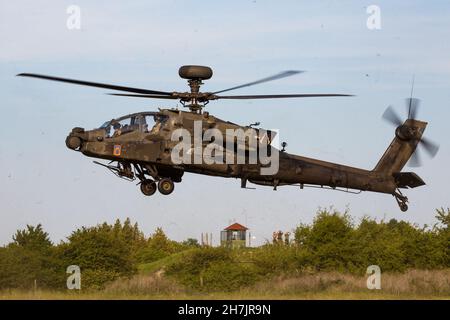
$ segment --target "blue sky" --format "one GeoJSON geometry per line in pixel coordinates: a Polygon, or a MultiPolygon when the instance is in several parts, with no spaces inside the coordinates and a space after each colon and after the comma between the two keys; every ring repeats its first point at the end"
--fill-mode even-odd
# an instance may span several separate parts
{"type": "Polygon", "coordinates": [[[259,1],[111,1],[0,1],[0,106],[3,120],[0,129],[0,196],[1,206],[0,243],[7,243],[16,229],[32,224],[42,223],[55,242],[65,238],[74,228],[128,217],[138,222],[147,234],[160,225],[173,239],[198,238],[201,232],[212,232],[216,243],[219,238],[219,231],[233,220],[246,224],[255,237],[254,243],[262,243],[276,229],[288,230],[303,222],[311,222],[317,207],[333,205],[342,211],[347,205],[357,220],[365,214],[380,219],[402,219],[421,224],[434,224],[434,208],[449,206],[448,190],[450,153],[448,128],[450,93],[450,3],[446,1],[259,1]],[[281,140],[289,142],[288,152],[369,169],[375,165],[393,137],[394,129],[380,119],[387,105],[393,105],[401,115],[405,115],[404,98],[409,96],[412,74],[416,77],[414,95],[423,100],[419,118],[430,122],[425,135],[441,144],[441,150],[433,160],[424,157],[424,166],[414,170],[427,182],[427,186],[407,191],[411,204],[408,213],[401,213],[390,195],[366,193],[356,195],[312,189],[282,188],[275,192],[268,188],[259,187],[255,190],[241,190],[239,181],[187,174],[171,196],[144,197],[133,183],[120,180],[78,153],[72,152],[65,147],[64,139],[73,126],[92,128],[113,117],[133,112],[176,106],[175,102],[142,100],[106,96],[104,90],[14,77],[19,72],[33,72],[161,90],[185,90],[187,85],[176,73],[182,64],[204,64],[214,68],[214,76],[202,88],[214,91],[291,69],[306,70],[305,74],[240,90],[235,94],[302,93],[349,93],[357,95],[351,98],[210,102],[208,111],[219,117],[243,124],[259,121],[264,128],[279,128],[281,140]],[[68,30],[66,8],[73,3],[81,8],[81,30],[68,30]],[[378,5],[381,10],[381,30],[369,30],[366,26],[368,5],[378,5]]]}

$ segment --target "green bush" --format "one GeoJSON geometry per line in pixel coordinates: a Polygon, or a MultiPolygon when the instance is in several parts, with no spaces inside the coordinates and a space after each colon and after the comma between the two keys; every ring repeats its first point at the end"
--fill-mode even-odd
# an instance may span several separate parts
{"type": "Polygon", "coordinates": [[[255,283],[259,278],[257,274],[252,266],[235,261],[232,262],[228,261],[217,261],[209,265],[201,275],[203,284],[203,289],[209,291],[231,291],[238,290],[255,283]]]}
{"type": "Polygon", "coordinates": [[[283,273],[296,272],[303,271],[310,266],[312,257],[307,251],[295,246],[277,245],[267,244],[255,249],[252,253],[252,260],[256,271],[259,275],[266,276],[275,275],[283,273]]]}
{"type": "Polygon", "coordinates": [[[231,249],[221,248],[204,247],[191,250],[185,253],[183,259],[172,264],[167,267],[166,274],[173,277],[188,288],[199,290],[218,291],[227,291],[234,290],[255,282],[257,278],[256,273],[253,268],[233,259],[233,255],[231,249]]]}
{"type": "Polygon", "coordinates": [[[35,227],[27,225],[26,229],[17,231],[13,238],[13,242],[7,246],[0,249],[0,289],[13,288],[29,289],[36,288],[40,289],[45,288],[56,288],[65,283],[65,270],[57,256],[56,251],[48,237],[47,233],[43,231],[41,225],[35,227]]]}
{"type": "Polygon", "coordinates": [[[391,229],[385,223],[378,223],[374,220],[363,218],[363,219],[359,226],[355,232],[355,243],[357,254],[358,264],[364,272],[368,265],[379,265],[383,271],[388,270],[404,270],[403,259],[404,254],[401,248],[401,243],[396,235],[392,233],[391,229]]]}
{"type": "Polygon", "coordinates": [[[94,287],[101,287],[106,281],[113,280],[120,276],[129,276],[137,272],[132,242],[128,241],[122,232],[122,227],[115,226],[111,226],[106,223],[95,227],[78,229],[69,236],[67,242],[60,245],[59,248],[60,256],[66,265],[77,265],[81,268],[82,279],[87,275],[88,279],[92,279],[93,275],[98,275],[98,280],[89,280],[87,283],[82,283],[83,287],[88,288],[92,282],[94,287]]]}
{"type": "Polygon", "coordinates": [[[438,237],[439,244],[438,249],[441,254],[442,264],[446,266],[450,266],[450,208],[445,209],[441,208],[436,210],[437,213],[436,217],[440,224],[440,227],[434,226],[438,233],[439,239],[438,237]]]}
{"type": "Polygon", "coordinates": [[[383,271],[396,271],[401,272],[411,268],[430,269],[449,267],[448,251],[450,246],[448,235],[448,220],[449,210],[440,209],[437,217],[443,226],[432,228],[422,228],[407,222],[393,219],[388,222],[378,222],[365,216],[357,227],[351,221],[347,211],[342,214],[335,210],[320,210],[311,226],[302,224],[295,230],[295,244],[311,258],[309,262],[314,269],[319,270],[364,273],[368,265],[379,265],[383,271]]]}
{"type": "Polygon", "coordinates": [[[191,238],[181,243],[169,239],[160,227],[146,239],[136,224],[132,225],[129,218],[122,223],[118,220],[112,225],[106,223],[89,228],[83,227],[73,232],[65,241],[55,246],[40,225],[27,227],[16,232],[11,243],[0,248],[0,289],[17,288],[23,289],[46,288],[65,290],[67,277],[66,268],[70,265],[78,265],[81,269],[82,289],[102,289],[107,283],[120,278],[128,278],[135,274],[139,263],[145,263],[153,271],[164,269],[167,275],[192,290],[207,291],[231,291],[250,286],[259,280],[300,273],[326,271],[363,274],[369,265],[379,265],[383,271],[403,272],[409,269],[437,269],[450,267],[450,209],[437,209],[437,224],[431,227],[421,227],[401,220],[379,221],[365,217],[356,225],[346,211],[342,213],[332,209],[328,210],[320,209],[311,224],[300,224],[295,230],[295,241],[289,245],[284,243],[267,244],[257,248],[248,248],[232,250],[224,248],[199,247],[198,242],[191,238]]]}
{"type": "Polygon", "coordinates": [[[144,245],[140,247],[136,254],[137,259],[139,263],[150,263],[162,259],[171,255],[175,253],[183,251],[194,247],[198,247],[198,243],[189,238],[185,243],[180,243],[169,239],[165,234],[162,228],[157,228],[153,234],[147,239],[144,245]]]}
{"type": "Polygon", "coordinates": [[[295,230],[295,240],[301,249],[305,250],[310,257],[310,263],[318,270],[332,270],[341,271],[354,270],[356,262],[355,259],[356,250],[354,240],[354,230],[350,217],[346,211],[342,214],[335,210],[331,212],[320,208],[311,226],[301,225],[295,230]]]}
{"type": "Polygon", "coordinates": [[[115,271],[104,269],[81,269],[81,288],[83,289],[96,290],[105,288],[106,284],[118,279],[123,275],[120,273],[115,271]]]}

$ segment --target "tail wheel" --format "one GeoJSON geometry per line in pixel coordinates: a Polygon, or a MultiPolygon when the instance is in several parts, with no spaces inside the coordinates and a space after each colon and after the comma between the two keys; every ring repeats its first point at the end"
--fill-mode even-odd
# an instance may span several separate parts
{"type": "Polygon", "coordinates": [[[142,193],[147,196],[151,196],[152,195],[156,192],[157,188],[156,184],[153,180],[147,179],[141,182],[140,187],[142,193]]]}
{"type": "Polygon", "coordinates": [[[164,195],[168,195],[172,193],[174,189],[174,182],[169,178],[163,178],[159,181],[158,185],[158,189],[160,193],[164,195]]]}
{"type": "Polygon", "coordinates": [[[408,200],[408,198],[402,194],[400,190],[398,188],[397,191],[393,194],[402,212],[406,212],[408,209],[408,204],[407,206],[408,200]]]}

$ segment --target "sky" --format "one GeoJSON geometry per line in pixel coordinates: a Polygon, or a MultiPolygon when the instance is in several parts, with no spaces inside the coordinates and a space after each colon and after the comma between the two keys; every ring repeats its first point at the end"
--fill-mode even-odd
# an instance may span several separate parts
{"type": "Polygon", "coordinates": [[[446,1],[246,1],[89,1],[85,0],[57,1],[0,1],[0,110],[2,114],[0,129],[0,245],[8,243],[16,230],[41,223],[56,244],[77,228],[129,217],[148,235],[161,226],[170,238],[180,241],[190,237],[199,239],[201,233],[213,233],[213,243],[218,244],[220,231],[234,221],[249,226],[254,245],[264,243],[275,230],[290,231],[301,223],[310,223],[319,207],[333,206],[342,211],[348,208],[356,223],[364,216],[387,220],[393,218],[423,225],[434,225],[435,208],[450,207],[448,186],[450,157],[448,123],[450,116],[450,3],[446,1]],[[415,74],[414,96],[423,100],[418,118],[430,122],[424,135],[440,144],[439,154],[433,159],[424,157],[423,167],[403,169],[416,172],[428,185],[404,192],[410,199],[409,212],[402,213],[391,195],[364,192],[358,195],[334,191],[281,187],[276,191],[258,185],[254,191],[241,189],[239,180],[186,174],[170,196],[144,197],[135,184],[117,178],[88,158],[66,148],[64,139],[73,127],[96,128],[109,119],[130,113],[178,106],[173,102],[107,96],[107,90],[15,77],[18,73],[29,72],[167,91],[183,91],[187,89],[186,82],[178,77],[178,67],[188,64],[208,65],[214,69],[214,76],[203,85],[204,91],[215,91],[268,76],[286,70],[305,70],[300,75],[235,91],[236,94],[316,93],[349,93],[356,97],[295,99],[256,101],[212,101],[206,109],[217,117],[245,125],[259,121],[264,128],[279,129],[280,140],[288,143],[287,152],[368,169],[373,168],[394,136],[394,128],[380,118],[389,104],[406,118],[404,99],[410,96],[411,80],[415,74]],[[380,10],[380,29],[369,29],[367,7],[375,4],[380,10]],[[72,16],[67,10],[73,4],[80,9],[80,29],[69,29],[66,22],[72,16]]]}

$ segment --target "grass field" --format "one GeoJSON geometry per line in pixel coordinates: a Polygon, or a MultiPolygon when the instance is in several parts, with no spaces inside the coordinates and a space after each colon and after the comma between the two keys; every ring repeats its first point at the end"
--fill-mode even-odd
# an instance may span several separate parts
{"type": "Polygon", "coordinates": [[[429,271],[421,270],[412,270],[399,274],[386,274],[382,276],[382,288],[378,290],[370,290],[366,288],[366,278],[353,275],[338,273],[329,273],[303,274],[295,276],[280,276],[260,282],[253,286],[244,288],[233,292],[221,292],[205,293],[188,290],[157,272],[147,273],[151,270],[155,272],[154,265],[142,266],[142,273],[129,279],[120,279],[108,285],[105,289],[96,291],[69,291],[63,292],[35,290],[31,291],[9,290],[0,292],[0,299],[138,299],[230,299],[234,300],[257,299],[269,300],[276,299],[337,299],[341,300],[350,299],[363,299],[367,300],[390,299],[441,299],[450,300],[450,269],[429,271]]]}
{"type": "Polygon", "coordinates": [[[428,299],[450,300],[450,295],[437,296],[433,295],[407,294],[386,294],[382,292],[320,292],[297,294],[275,295],[266,294],[260,295],[261,294],[233,293],[193,294],[191,295],[182,294],[176,295],[170,295],[164,294],[160,295],[154,294],[148,295],[142,294],[136,295],[98,292],[84,293],[76,293],[70,292],[66,293],[46,291],[28,292],[18,291],[0,292],[0,300],[95,300],[113,300],[117,299],[132,300],[145,300],[149,299],[154,300],[194,300],[213,299],[248,300],[252,299],[271,300],[358,300],[405,300],[428,299]]]}
{"type": "Polygon", "coordinates": [[[174,262],[181,260],[185,254],[190,253],[188,252],[193,250],[184,250],[186,251],[176,253],[168,256],[166,257],[150,263],[140,264],[138,268],[139,273],[144,274],[150,274],[157,271],[162,269],[166,266],[174,262]]]}

